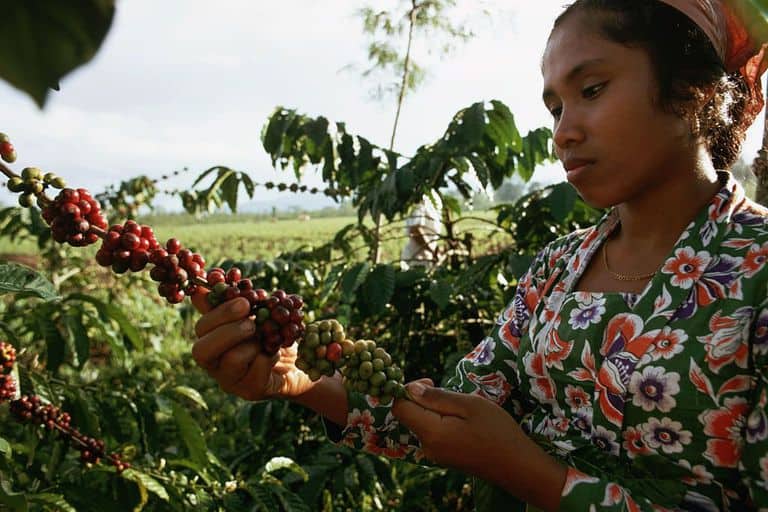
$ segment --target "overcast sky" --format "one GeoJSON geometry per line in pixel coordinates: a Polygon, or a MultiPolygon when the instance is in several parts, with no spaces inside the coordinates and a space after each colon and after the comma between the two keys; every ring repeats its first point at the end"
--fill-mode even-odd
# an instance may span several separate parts
{"type": "MultiPolygon", "coordinates": [[[[278,104],[308,114],[346,122],[350,131],[387,146],[394,116],[395,98],[375,102],[368,93],[376,84],[345,68],[351,65],[361,69],[366,65],[366,42],[356,10],[368,3],[391,8],[402,0],[325,0],[285,0],[279,1],[227,0],[215,3],[199,0],[119,0],[115,20],[105,42],[95,59],[66,77],[41,112],[28,97],[0,81],[0,131],[10,134],[20,156],[15,169],[32,165],[64,176],[72,186],[83,186],[97,193],[109,184],[142,174],[154,177],[188,166],[194,176],[210,166],[221,164],[249,172],[256,181],[290,180],[291,176],[274,171],[258,137],[267,117],[278,104]]],[[[539,60],[552,22],[564,0],[488,0],[484,2],[496,14],[490,18],[472,15],[468,19],[478,35],[447,58],[427,57],[428,81],[405,101],[395,149],[406,154],[442,135],[454,112],[477,101],[499,99],[509,105],[522,132],[551,123],[540,99],[541,83],[539,60]]],[[[759,121],[749,134],[744,154],[751,160],[759,147],[763,124],[759,121]]],[[[563,170],[555,165],[537,171],[534,179],[544,182],[561,181],[563,170]]],[[[273,201],[281,195],[261,189],[257,193],[262,201],[273,201]]],[[[416,53],[423,55],[429,42],[416,40],[416,53]]],[[[469,15],[480,2],[475,0],[461,12],[469,15]]],[[[1,190],[0,201],[9,202],[8,192],[1,190]]],[[[170,189],[185,184],[185,180],[167,184],[170,189]]]]}

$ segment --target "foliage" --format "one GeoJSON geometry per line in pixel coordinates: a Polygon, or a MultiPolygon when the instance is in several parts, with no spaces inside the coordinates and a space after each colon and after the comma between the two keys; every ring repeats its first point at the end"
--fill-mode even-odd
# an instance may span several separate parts
{"type": "Polygon", "coordinates": [[[44,0],[27,0],[23,2],[5,1],[0,3],[3,15],[0,19],[0,30],[7,44],[0,45],[0,77],[26,93],[41,107],[45,104],[49,89],[59,89],[59,80],[72,70],[90,60],[99,48],[109,30],[115,11],[114,0],[86,0],[78,2],[59,2],[51,3],[44,0]]]}

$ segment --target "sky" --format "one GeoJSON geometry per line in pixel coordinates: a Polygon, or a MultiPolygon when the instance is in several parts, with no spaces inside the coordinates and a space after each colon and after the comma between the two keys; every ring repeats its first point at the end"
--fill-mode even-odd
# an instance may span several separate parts
{"type": "MultiPolygon", "coordinates": [[[[395,97],[373,100],[370,93],[377,84],[360,76],[366,65],[366,40],[357,10],[366,5],[394,9],[403,0],[284,0],[278,2],[235,0],[213,3],[200,0],[119,0],[113,25],[96,58],[63,79],[60,92],[52,92],[42,111],[25,95],[0,80],[0,132],[8,133],[20,154],[14,170],[30,165],[62,175],[70,185],[99,192],[109,185],[143,174],[154,178],[187,167],[191,172],[161,185],[168,189],[186,187],[202,170],[221,164],[249,173],[255,181],[292,181],[292,174],[274,169],[260,142],[260,131],[276,105],[346,123],[348,130],[382,146],[388,145],[395,112],[395,97]]],[[[394,149],[406,155],[441,136],[455,112],[478,101],[498,99],[509,105],[522,132],[552,123],[541,101],[540,59],[550,27],[565,0],[476,0],[460,3],[456,16],[467,21],[477,36],[446,57],[427,53],[434,40],[416,39],[414,52],[428,71],[426,82],[405,100],[394,149]],[[492,13],[490,17],[477,14],[481,4],[492,13]]],[[[259,188],[255,198],[259,203],[289,206],[317,200],[259,188]]],[[[760,145],[762,122],[756,122],[748,135],[743,154],[750,162],[760,145]]],[[[534,180],[545,183],[561,181],[565,173],[554,163],[535,171],[534,180]]],[[[163,208],[181,209],[178,199],[161,199],[163,208]]],[[[305,182],[311,186],[321,183],[310,169],[305,182]]],[[[8,204],[13,200],[5,189],[0,189],[0,202],[8,204]]]]}

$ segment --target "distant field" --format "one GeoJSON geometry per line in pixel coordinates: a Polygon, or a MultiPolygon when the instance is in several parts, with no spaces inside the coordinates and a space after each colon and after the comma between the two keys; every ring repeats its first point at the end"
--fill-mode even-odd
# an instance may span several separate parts
{"type": "MultiPolygon", "coordinates": [[[[353,216],[313,218],[309,220],[287,219],[267,220],[244,216],[220,216],[200,221],[186,215],[160,215],[138,221],[152,225],[159,240],[176,237],[185,245],[203,254],[209,262],[224,258],[256,260],[273,258],[282,252],[295,250],[303,246],[318,246],[330,240],[342,227],[356,222],[357,218],[353,216]]],[[[404,222],[397,222],[384,227],[383,261],[396,259],[404,243],[404,222]]],[[[14,243],[0,236],[0,254],[35,254],[38,250],[32,242],[14,243]]],[[[487,238],[487,226],[480,221],[468,220],[459,223],[459,232],[471,230],[481,245],[487,238]]],[[[491,219],[493,215],[487,211],[472,214],[483,219],[491,219]]]]}

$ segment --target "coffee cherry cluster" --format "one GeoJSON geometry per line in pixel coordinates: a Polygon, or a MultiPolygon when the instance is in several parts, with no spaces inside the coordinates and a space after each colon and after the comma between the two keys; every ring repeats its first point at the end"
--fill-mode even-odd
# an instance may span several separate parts
{"type": "Polygon", "coordinates": [[[405,388],[403,384],[404,375],[401,369],[393,363],[391,356],[373,340],[356,340],[354,344],[354,351],[347,359],[341,371],[345,388],[374,397],[378,397],[382,404],[388,404],[395,398],[405,397],[405,388]]]}
{"type": "Polygon", "coordinates": [[[256,328],[254,338],[259,343],[266,354],[273,355],[278,352],[280,348],[287,348],[300,339],[304,332],[303,313],[303,301],[300,296],[293,294],[289,295],[284,290],[277,290],[268,296],[265,290],[257,289],[255,293],[257,297],[256,304],[252,304],[251,313],[255,318],[256,328]]]}
{"type": "Polygon", "coordinates": [[[0,158],[8,163],[13,163],[17,157],[14,146],[12,145],[8,136],[4,133],[0,133],[0,158]]]}
{"type": "Polygon", "coordinates": [[[354,353],[354,342],[346,338],[343,326],[335,318],[316,322],[307,325],[305,334],[302,341],[296,363],[297,368],[307,373],[311,380],[316,382],[322,375],[333,376],[336,370],[341,369],[345,363],[346,359],[354,353]]]}
{"type": "Polygon", "coordinates": [[[249,279],[243,279],[241,270],[235,266],[226,271],[220,268],[214,268],[207,272],[207,281],[212,290],[206,297],[207,301],[214,307],[224,302],[240,297],[247,299],[251,307],[251,315],[255,317],[256,329],[254,337],[261,345],[266,354],[273,355],[282,347],[288,348],[301,337],[304,332],[303,313],[303,299],[297,295],[290,295],[282,290],[276,290],[270,295],[266,290],[253,287],[253,282],[249,279]]]}
{"type": "Polygon", "coordinates": [[[53,237],[56,242],[62,243],[66,242],[75,247],[80,247],[92,244],[98,241],[99,237],[95,232],[90,231],[91,225],[101,229],[106,229],[107,223],[101,212],[100,205],[90,194],[87,190],[82,188],[78,189],[65,188],[61,190],[56,198],[43,208],[42,215],[45,221],[50,225],[53,237]]]}
{"type": "Polygon", "coordinates": [[[52,404],[43,404],[40,398],[34,395],[26,395],[10,403],[10,413],[20,422],[43,426],[47,431],[57,431],[62,439],[68,440],[71,446],[80,452],[80,460],[85,463],[96,464],[102,459],[106,459],[116,467],[118,474],[131,466],[122,460],[119,454],[106,455],[104,441],[84,435],[71,425],[71,416],[52,404]]]}
{"type": "Polygon", "coordinates": [[[0,373],[6,373],[11,371],[16,360],[16,352],[14,347],[10,344],[6,342],[0,342],[0,373]]]}
{"type": "MultiPolygon", "coordinates": [[[[50,186],[58,189],[62,189],[66,186],[66,182],[62,178],[57,176],[53,173],[43,173],[40,169],[32,167],[27,167],[22,170],[21,177],[17,176],[10,178],[6,185],[10,192],[21,193],[18,200],[21,207],[30,207],[34,203],[35,197],[41,197],[42,192],[50,186]]],[[[38,205],[43,207],[43,202],[39,198],[38,205]]]]}
{"type": "Polygon", "coordinates": [[[13,377],[11,373],[14,364],[16,360],[16,352],[13,346],[5,342],[0,342],[0,403],[13,399],[16,393],[16,385],[13,377]]]}
{"type": "Polygon", "coordinates": [[[95,258],[98,264],[105,267],[111,266],[115,273],[121,274],[129,270],[136,272],[143,270],[149,261],[151,252],[160,248],[151,227],[138,224],[134,221],[130,220],[121,225],[114,225],[110,227],[105,236],[101,247],[96,253],[95,258]]]}
{"type": "Polygon", "coordinates": [[[205,261],[201,255],[183,247],[179,240],[172,238],[165,243],[165,248],[159,247],[152,251],[149,256],[149,260],[154,266],[150,272],[150,276],[154,281],[159,282],[158,293],[170,303],[175,304],[182,302],[186,296],[196,293],[198,285],[194,283],[195,278],[205,279],[206,273],[204,269],[205,261]]]}

